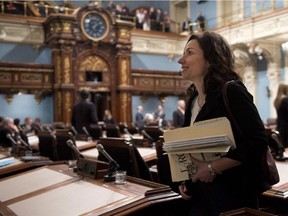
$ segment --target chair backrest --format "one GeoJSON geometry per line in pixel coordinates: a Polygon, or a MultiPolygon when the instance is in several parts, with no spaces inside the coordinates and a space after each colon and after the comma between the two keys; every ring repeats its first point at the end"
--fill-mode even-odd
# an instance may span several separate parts
{"type": "Polygon", "coordinates": [[[72,133],[65,129],[57,129],[55,134],[56,138],[56,147],[58,156],[58,160],[71,160],[76,159],[74,151],[67,145],[67,141],[71,139],[74,143],[75,145],[75,140],[72,133]]]}
{"type": "Polygon", "coordinates": [[[37,135],[39,139],[39,145],[38,143],[40,155],[43,156],[48,157],[53,161],[57,161],[58,159],[58,157],[56,145],[56,140],[55,136],[48,131],[38,131],[38,133],[37,135]]]}
{"type": "Polygon", "coordinates": [[[279,160],[285,160],[284,155],[285,149],[281,140],[281,135],[278,131],[270,129],[271,128],[266,128],[265,131],[266,135],[268,139],[268,144],[271,150],[272,156],[273,154],[274,159],[279,160]]]}
{"type": "Polygon", "coordinates": [[[92,136],[93,140],[98,140],[101,136],[102,138],[102,126],[97,124],[90,124],[89,128],[88,129],[89,134],[92,136]]]}
{"type": "Polygon", "coordinates": [[[128,129],[129,133],[133,134],[137,134],[138,132],[138,128],[134,126],[127,126],[127,131],[128,129]]]}
{"type": "Polygon", "coordinates": [[[121,137],[121,133],[119,127],[116,125],[105,125],[106,136],[109,137],[119,137],[119,138],[121,137]]]}
{"type": "MultiPolygon", "coordinates": [[[[144,126],[144,129],[143,130],[152,138],[154,142],[158,141],[160,136],[163,136],[164,133],[162,129],[158,126],[144,126]]],[[[145,137],[145,134],[144,137],[146,138],[148,137],[145,137]]]]}
{"type": "MultiPolygon", "coordinates": [[[[121,167],[117,170],[126,170],[128,175],[140,178],[147,180],[151,180],[152,179],[151,174],[147,165],[140,154],[137,148],[132,144],[123,138],[103,138],[103,137],[99,139],[98,143],[102,144],[105,150],[120,166],[121,167]]],[[[98,159],[103,161],[107,161],[107,160],[100,152],[98,158],[98,159]]]]}
{"type": "Polygon", "coordinates": [[[158,173],[159,183],[167,185],[169,185],[173,191],[178,192],[179,192],[178,187],[179,183],[175,182],[172,182],[170,166],[169,160],[167,152],[163,150],[163,146],[164,140],[163,136],[160,136],[158,140],[155,145],[156,149],[157,159],[157,171],[158,173]]]}

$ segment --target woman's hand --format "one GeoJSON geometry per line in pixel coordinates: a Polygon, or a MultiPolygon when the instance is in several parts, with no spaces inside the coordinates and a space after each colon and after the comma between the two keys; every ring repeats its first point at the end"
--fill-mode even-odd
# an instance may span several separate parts
{"type": "Polygon", "coordinates": [[[192,177],[192,182],[196,182],[199,181],[208,183],[213,181],[215,179],[216,175],[211,175],[209,170],[208,167],[208,162],[199,160],[191,156],[191,160],[197,167],[197,173],[193,176],[192,177]]]}
{"type": "Polygon", "coordinates": [[[179,186],[179,190],[180,194],[184,200],[191,200],[192,198],[193,197],[187,194],[187,189],[185,185],[186,184],[182,184],[180,185],[179,186]]]}

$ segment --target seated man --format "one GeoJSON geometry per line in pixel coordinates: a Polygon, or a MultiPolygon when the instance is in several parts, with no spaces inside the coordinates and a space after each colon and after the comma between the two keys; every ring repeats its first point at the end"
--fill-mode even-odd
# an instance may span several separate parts
{"type": "Polygon", "coordinates": [[[12,138],[13,139],[18,141],[17,136],[19,136],[19,131],[17,127],[15,126],[12,118],[4,118],[1,125],[0,126],[0,146],[5,147],[12,147],[13,145],[12,141],[7,137],[7,134],[10,134],[12,138]]]}

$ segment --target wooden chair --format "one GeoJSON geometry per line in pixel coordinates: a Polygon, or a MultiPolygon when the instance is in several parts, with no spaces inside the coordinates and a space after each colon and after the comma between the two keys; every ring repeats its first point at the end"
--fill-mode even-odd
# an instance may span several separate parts
{"type": "Polygon", "coordinates": [[[105,125],[106,136],[109,137],[119,137],[119,138],[121,137],[121,133],[119,127],[116,125],[105,125]]]}
{"type": "Polygon", "coordinates": [[[56,138],[56,146],[58,158],[58,160],[72,160],[76,159],[74,151],[67,145],[67,141],[71,139],[74,143],[75,145],[75,140],[73,134],[66,129],[57,129],[55,134],[56,138]]]}
{"type": "Polygon", "coordinates": [[[89,134],[92,136],[93,140],[98,140],[101,136],[102,138],[102,126],[97,124],[90,124],[89,128],[88,129],[89,134]]]}
{"type": "Polygon", "coordinates": [[[156,143],[155,148],[156,146],[157,162],[157,167],[158,177],[159,183],[167,185],[169,185],[173,191],[178,192],[179,192],[178,187],[179,183],[175,182],[172,182],[171,173],[168,155],[166,151],[163,150],[163,146],[164,140],[163,136],[160,136],[158,141],[156,143]]]}
{"type": "Polygon", "coordinates": [[[39,145],[38,143],[40,155],[43,156],[47,157],[51,160],[53,161],[57,161],[58,159],[58,157],[56,145],[56,139],[54,135],[47,131],[38,131],[38,133],[37,135],[39,139],[39,145]]]}
{"type": "Polygon", "coordinates": [[[280,161],[285,160],[284,156],[283,152],[284,154],[285,149],[281,140],[281,136],[279,132],[275,130],[269,129],[271,128],[266,128],[265,131],[266,135],[268,139],[268,144],[271,150],[271,152],[275,160],[279,160],[280,161]]]}
{"type": "MultiPolygon", "coordinates": [[[[158,126],[145,126],[143,130],[153,139],[153,142],[157,142],[158,141],[160,136],[163,136],[164,131],[158,126]]],[[[145,137],[145,135],[144,134],[144,137],[147,138],[149,137],[145,137]]]]}
{"type": "MultiPolygon", "coordinates": [[[[125,170],[127,171],[127,175],[136,177],[147,180],[152,180],[151,174],[147,165],[140,154],[137,148],[132,144],[123,138],[103,138],[103,137],[99,139],[98,143],[103,145],[103,146],[105,150],[120,166],[121,167],[117,170],[125,170]]],[[[100,152],[98,158],[98,159],[104,161],[108,161],[100,152]]]]}
{"type": "Polygon", "coordinates": [[[127,126],[127,131],[128,129],[129,133],[133,134],[137,134],[138,132],[138,128],[134,126],[127,126]]]}

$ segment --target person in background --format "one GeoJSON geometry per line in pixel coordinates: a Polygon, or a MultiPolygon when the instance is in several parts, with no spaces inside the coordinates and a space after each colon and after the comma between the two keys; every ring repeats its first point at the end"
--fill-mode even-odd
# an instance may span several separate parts
{"type": "Polygon", "coordinates": [[[164,113],[160,115],[159,118],[158,124],[160,128],[165,129],[168,127],[168,123],[165,117],[165,113],[164,113]]]}
{"type": "Polygon", "coordinates": [[[126,17],[126,20],[130,21],[132,20],[127,19],[127,16],[131,15],[130,14],[130,10],[128,6],[127,6],[125,2],[122,2],[121,5],[121,15],[124,16],[125,16],[124,19],[124,21],[126,17]]]}
{"type": "Polygon", "coordinates": [[[85,131],[83,131],[83,126],[84,128],[85,126],[88,131],[88,129],[91,123],[97,123],[98,121],[95,105],[89,100],[90,94],[88,91],[84,90],[83,89],[80,93],[80,95],[81,101],[75,105],[73,106],[72,111],[71,123],[79,134],[85,134],[85,131]]]}
{"type": "Polygon", "coordinates": [[[141,132],[144,126],[144,119],[143,110],[143,106],[141,105],[140,104],[137,108],[137,113],[135,115],[135,121],[134,125],[137,129],[138,127],[138,131],[141,132]]]}
{"type": "Polygon", "coordinates": [[[35,118],[31,126],[32,130],[33,131],[37,134],[38,131],[43,131],[44,130],[41,123],[41,119],[39,118],[35,118]]]}
{"type": "Polygon", "coordinates": [[[151,113],[146,113],[144,116],[144,121],[143,119],[144,126],[155,126],[159,124],[157,123],[155,123],[154,115],[151,113]]]}
{"type": "Polygon", "coordinates": [[[155,123],[157,123],[158,125],[161,115],[163,115],[164,114],[165,116],[164,109],[164,108],[162,104],[159,104],[157,108],[157,110],[154,114],[154,119],[155,123]]]}
{"type": "Polygon", "coordinates": [[[112,116],[111,111],[106,109],[104,112],[104,115],[103,120],[106,125],[109,124],[115,124],[115,121],[112,116]]]}
{"type": "Polygon", "coordinates": [[[185,102],[184,100],[180,100],[179,99],[178,104],[177,110],[173,111],[173,126],[174,128],[178,128],[182,127],[184,122],[185,106],[185,102]]]}
{"type": "Polygon", "coordinates": [[[0,146],[3,147],[12,147],[13,144],[9,138],[7,138],[7,134],[10,134],[13,139],[17,142],[19,134],[19,130],[18,129],[14,123],[13,119],[9,117],[5,118],[4,118],[1,125],[0,126],[0,146]]]}
{"type": "Polygon", "coordinates": [[[276,97],[274,101],[274,106],[277,112],[277,122],[276,120],[277,125],[276,130],[279,131],[279,132],[283,146],[286,148],[288,147],[288,84],[284,83],[280,83],[278,89],[276,97]]]}
{"type": "Polygon", "coordinates": [[[169,15],[167,11],[164,11],[164,15],[163,19],[164,25],[164,31],[166,32],[170,32],[170,28],[171,20],[169,15]]]}
{"type": "Polygon", "coordinates": [[[20,119],[19,118],[15,118],[13,121],[15,126],[17,127],[20,132],[22,129],[20,123],[20,119]]]}
{"type": "Polygon", "coordinates": [[[183,21],[182,26],[182,31],[189,31],[187,30],[192,31],[192,28],[189,24],[191,23],[191,19],[188,17],[187,16],[186,20],[183,21]]]}
{"type": "Polygon", "coordinates": [[[199,10],[198,15],[195,21],[196,23],[197,21],[199,28],[200,26],[200,29],[202,32],[206,30],[205,28],[205,24],[206,20],[201,11],[200,12],[199,10]]]}
{"type": "Polygon", "coordinates": [[[270,188],[269,184],[265,181],[264,172],[262,165],[262,159],[265,155],[268,149],[268,141],[265,132],[264,126],[257,109],[253,102],[253,97],[248,91],[242,82],[235,68],[235,60],[230,47],[225,39],[220,35],[214,32],[205,32],[202,34],[192,34],[186,43],[182,57],[177,61],[181,66],[183,79],[193,81],[188,89],[189,99],[186,104],[184,126],[187,127],[197,122],[222,117],[230,118],[225,106],[222,92],[223,88],[227,81],[233,81],[227,88],[229,107],[235,120],[241,131],[236,129],[235,123],[230,121],[235,139],[236,148],[230,148],[227,154],[212,161],[208,161],[197,159],[191,155],[191,166],[195,172],[191,173],[191,178],[179,186],[179,191],[183,198],[190,201],[190,215],[197,216],[201,215],[218,216],[220,213],[244,207],[258,209],[258,197],[261,193],[270,188]]]}
{"type": "Polygon", "coordinates": [[[32,121],[31,117],[26,117],[24,120],[24,124],[21,125],[21,127],[24,133],[26,134],[31,132],[32,130],[32,121]]]}

